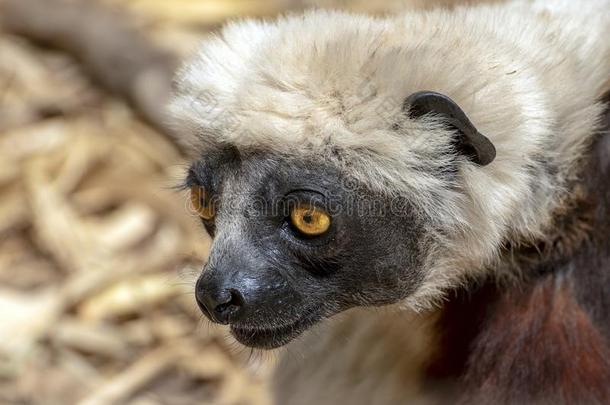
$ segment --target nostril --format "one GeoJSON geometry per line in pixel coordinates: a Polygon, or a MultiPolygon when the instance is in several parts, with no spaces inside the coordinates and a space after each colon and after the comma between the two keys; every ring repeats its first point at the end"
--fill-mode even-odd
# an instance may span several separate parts
{"type": "Polygon", "coordinates": [[[218,300],[218,305],[214,309],[215,316],[218,321],[222,323],[229,323],[229,322],[237,319],[241,313],[244,306],[244,298],[238,290],[232,289],[224,291],[221,299],[218,300]]]}

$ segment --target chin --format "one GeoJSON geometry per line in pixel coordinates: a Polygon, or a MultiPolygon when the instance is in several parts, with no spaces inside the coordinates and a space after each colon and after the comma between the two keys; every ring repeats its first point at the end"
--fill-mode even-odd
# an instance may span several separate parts
{"type": "Polygon", "coordinates": [[[287,344],[299,336],[313,325],[320,321],[321,316],[314,316],[301,319],[291,323],[287,323],[281,326],[271,327],[242,326],[236,324],[230,326],[231,335],[241,344],[248,347],[257,349],[270,350],[278,348],[287,344]]]}

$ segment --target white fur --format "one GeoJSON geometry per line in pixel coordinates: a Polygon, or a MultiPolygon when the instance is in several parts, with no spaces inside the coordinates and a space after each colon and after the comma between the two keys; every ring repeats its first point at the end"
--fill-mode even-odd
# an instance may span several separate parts
{"type": "Polygon", "coordinates": [[[315,11],[270,22],[242,21],[228,25],[217,37],[205,43],[193,61],[184,68],[178,79],[177,95],[171,106],[172,114],[196,154],[216,142],[230,142],[242,148],[254,147],[289,156],[315,156],[328,161],[377,190],[408,196],[428,219],[434,235],[427,267],[427,279],[407,303],[419,308],[439,299],[446,288],[492,265],[504,240],[518,241],[543,235],[553,210],[565,194],[564,188],[592,134],[602,107],[597,101],[609,88],[610,58],[610,0],[515,1],[506,4],[408,13],[383,19],[337,12],[315,11]],[[436,119],[409,120],[400,113],[403,100],[409,95],[425,89],[446,94],[460,105],[480,131],[492,140],[497,150],[497,160],[484,168],[462,160],[460,184],[450,184],[434,176],[435,169],[449,163],[450,133],[436,119]],[[340,150],[340,160],[332,150],[340,150]]]}

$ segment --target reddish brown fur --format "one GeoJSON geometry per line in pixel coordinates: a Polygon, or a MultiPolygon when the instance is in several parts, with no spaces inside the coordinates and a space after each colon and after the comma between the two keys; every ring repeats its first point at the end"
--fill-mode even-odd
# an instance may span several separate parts
{"type": "Polygon", "coordinates": [[[469,358],[464,382],[473,390],[463,403],[544,403],[548,402],[573,403],[610,403],[610,352],[605,341],[585,311],[578,304],[571,288],[565,279],[547,276],[533,287],[520,291],[516,289],[506,293],[493,306],[492,315],[486,320],[484,328],[475,341],[472,353],[469,358]]]}

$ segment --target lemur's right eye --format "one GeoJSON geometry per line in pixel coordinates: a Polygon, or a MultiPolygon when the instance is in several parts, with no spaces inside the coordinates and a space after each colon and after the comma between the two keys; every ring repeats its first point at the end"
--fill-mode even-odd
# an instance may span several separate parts
{"type": "Polygon", "coordinates": [[[215,216],[215,208],[211,199],[211,196],[206,191],[204,187],[197,185],[192,185],[190,191],[191,203],[193,208],[198,215],[204,220],[209,221],[213,220],[215,216]]]}
{"type": "Polygon", "coordinates": [[[329,214],[322,210],[313,206],[298,206],[291,211],[290,217],[292,225],[302,234],[309,236],[319,236],[327,232],[331,224],[331,218],[329,214]]]}

